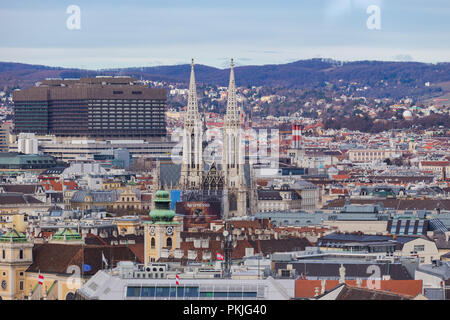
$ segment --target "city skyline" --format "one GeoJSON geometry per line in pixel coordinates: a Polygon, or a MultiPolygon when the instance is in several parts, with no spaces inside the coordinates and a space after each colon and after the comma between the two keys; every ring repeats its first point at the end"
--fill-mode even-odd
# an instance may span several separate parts
{"type": "Polygon", "coordinates": [[[278,64],[312,58],[328,58],[347,61],[360,60],[447,62],[450,56],[450,46],[446,40],[446,32],[450,25],[445,19],[450,10],[450,5],[444,1],[433,1],[429,3],[398,1],[394,3],[380,0],[364,1],[341,0],[337,1],[286,1],[280,4],[247,2],[243,3],[232,1],[225,5],[201,1],[188,4],[178,1],[154,1],[147,3],[132,1],[126,3],[98,1],[94,3],[84,1],[68,2],[42,1],[38,2],[4,3],[0,11],[2,43],[0,47],[0,61],[16,62],[86,69],[94,69],[186,64],[185,56],[194,57],[202,64],[222,68],[226,67],[231,56],[235,57],[236,65],[251,65],[278,64]],[[65,12],[72,4],[80,8],[80,29],[70,30],[66,25],[71,14],[65,12]],[[370,30],[367,25],[370,16],[367,12],[369,6],[377,6],[380,10],[380,29],[370,30]]]}

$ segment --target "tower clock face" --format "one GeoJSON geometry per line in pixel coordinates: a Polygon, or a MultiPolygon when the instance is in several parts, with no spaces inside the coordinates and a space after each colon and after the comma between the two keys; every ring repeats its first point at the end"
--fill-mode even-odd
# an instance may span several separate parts
{"type": "Polygon", "coordinates": [[[7,284],[6,280],[3,280],[1,283],[2,290],[3,288],[4,290],[7,288],[7,284]]]}
{"type": "Polygon", "coordinates": [[[166,226],[166,234],[168,235],[172,235],[173,233],[173,227],[172,226],[168,226],[167,228],[166,226]]]}
{"type": "Polygon", "coordinates": [[[155,235],[155,229],[152,225],[152,227],[150,227],[150,233],[152,236],[155,235]]]}

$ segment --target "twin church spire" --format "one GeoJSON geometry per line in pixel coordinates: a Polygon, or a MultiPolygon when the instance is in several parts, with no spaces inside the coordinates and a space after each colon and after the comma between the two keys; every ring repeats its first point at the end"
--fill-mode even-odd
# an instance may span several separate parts
{"type": "MultiPolygon", "coordinates": [[[[200,187],[201,179],[203,172],[203,131],[201,117],[198,106],[194,66],[194,61],[192,58],[188,98],[188,102],[186,110],[184,122],[183,143],[182,183],[186,187],[200,187]]],[[[228,91],[228,99],[226,113],[224,120],[223,145],[222,160],[224,168],[237,168],[238,163],[243,162],[238,159],[242,157],[242,153],[239,149],[240,145],[240,138],[239,134],[240,126],[240,110],[237,104],[237,97],[234,70],[234,62],[231,58],[230,80],[228,91]]]]}
{"type": "MultiPolygon", "coordinates": [[[[242,140],[241,125],[240,121],[241,111],[237,103],[237,93],[234,72],[234,62],[232,58],[231,63],[229,84],[228,91],[228,98],[222,133],[222,161],[219,175],[222,177],[223,185],[219,187],[228,190],[222,195],[225,197],[223,201],[223,215],[226,217],[236,215],[245,215],[247,211],[247,189],[244,176],[245,156],[245,146],[242,140]]],[[[198,102],[195,79],[194,66],[194,62],[192,59],[188,103],[186,110],[183,137],[183,160],[181,170],[181,176],[180,180],[181,186],[184,190],[210,190],[215,188],[219,188],[216,184],[212,185],[207,178],[208,174],[203,171],[203,130],[201,118],[198,108],[198,102]]]]}
{"type": "MultiPolygon", "coordinates": [[[[224,120],[224,127],[236,126],[240,126],[240,110],[237,104],[237,97],[235,80],[234,71],[234,62],[232,58],[231,60],[230,77],[228,91],[228,97],[226,113],[224,120]]],[[[194,59],[192,59],[191,65],[190,84],[189,82],[188,103],[186,113],[185,126],[194,126],[197,122],[201,121],[201,118],[198,107],[198,100],[196,88],[196,84],[194,66],[194,59]]]]}

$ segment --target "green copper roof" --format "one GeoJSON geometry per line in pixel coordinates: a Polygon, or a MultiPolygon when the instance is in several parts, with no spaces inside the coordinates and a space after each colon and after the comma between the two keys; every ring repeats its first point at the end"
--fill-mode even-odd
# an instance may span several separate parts
{"type": "Polygon", "coordinates": [[[151,210],[150,215],[153,222],[171,222],[175,216],[175,212],[172,210],[170,210],[170,203],[171,201],[169,197],[169,192],[164,190],[160,190],[156,192],[156,197],[154,201],[155,205],[155,209],[151,210]]]}
{"type": "Polygon", "coordinates": [[[64,229],[64,230],[56,232],[53,237],[52,239],[55,240],[60,240],[75,241],[82,240],[82,239],[81,235],[77,232],[71,229],[67,228],[64,229]]]}
{"type": "Polygon", "coordinates": [[[23,234],[15,230],[11,230],[0,236],[0,242],[26,242],[28,241],[26,236],[23,234]]]}

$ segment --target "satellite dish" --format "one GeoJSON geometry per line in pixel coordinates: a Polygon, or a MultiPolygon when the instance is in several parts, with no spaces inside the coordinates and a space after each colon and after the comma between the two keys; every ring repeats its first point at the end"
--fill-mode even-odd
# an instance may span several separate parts
{"type": "Polygon", "coordinates": [[[227,230],[226,229],[223,233],[224,238],[225,237],[229,235],[227,234],[229,234],[227,230]]]}

